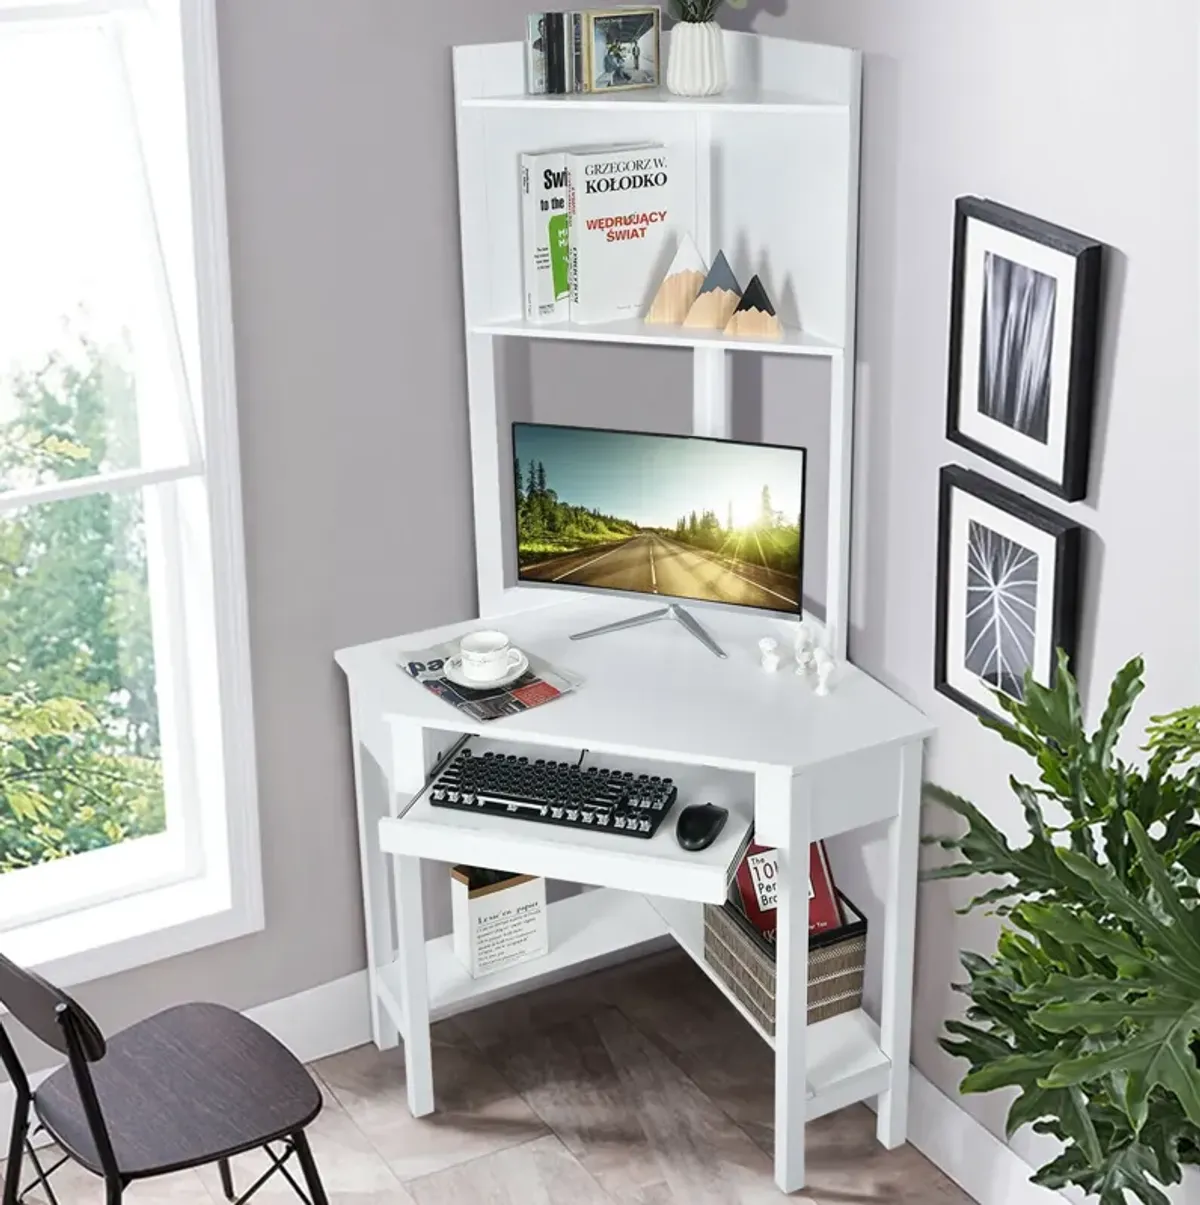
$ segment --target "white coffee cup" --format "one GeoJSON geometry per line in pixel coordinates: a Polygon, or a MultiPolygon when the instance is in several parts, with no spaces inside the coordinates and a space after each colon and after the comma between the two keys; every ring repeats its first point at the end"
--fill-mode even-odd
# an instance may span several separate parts
{"type": "Polygon", "coordinates": [[[491,682],[503,677],[517,666],[521,659],[520,651],[511,647],[509,638],[502,632],[492,630],[472,633],[462,638],[459,646],[463,673],[470,680],[482,683],[491,682]]]}

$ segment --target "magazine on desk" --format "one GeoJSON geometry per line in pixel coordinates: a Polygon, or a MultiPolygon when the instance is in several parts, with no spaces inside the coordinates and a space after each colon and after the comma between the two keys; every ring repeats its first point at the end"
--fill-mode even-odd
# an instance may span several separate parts
{"type": "Polygon", "coordinates": [[[458,643],[446,643],[429,649],[399,652],[398,661],[401,669],[431,692],[471,718],[481,722],[521,713],[554,700],[576,689],[578,682],[535,655],[526,653],[529,669],[514,681],[501,685],[464,686],[450,680],[445,671],[447,662],[458,653],[458,643]]]}

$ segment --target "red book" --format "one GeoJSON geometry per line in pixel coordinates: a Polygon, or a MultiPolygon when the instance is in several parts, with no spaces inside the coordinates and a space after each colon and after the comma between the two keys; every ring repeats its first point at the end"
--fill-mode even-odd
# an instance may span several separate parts
{"type": "MultiPolygon", "coordinates": [[[[751,843],[736,873],[736,881],[743,910],[748,919],[770,939],[775,937],[778,894],[778,862],[776,849],[751,843]]],[[[843,920],[823,842],[815,842],[810,847],[809,896],[809,936],[841,927],[843,920]]]]}

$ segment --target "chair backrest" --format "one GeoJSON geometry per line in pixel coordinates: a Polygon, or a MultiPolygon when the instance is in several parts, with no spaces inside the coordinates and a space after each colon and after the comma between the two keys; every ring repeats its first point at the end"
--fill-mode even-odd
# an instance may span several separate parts
{"type": "MultiPolygon", "coordinates": [[[[106,1181],[110,1186],[118,1181],[119,1174],[111,1143],[88,1064],[102,1060],[106,1052],[105,1036],[88,1013],[64,992],[0,954],[0,1002],[20,1024],[53,1049],[67,1057],[106,1181]]],[[[18,1176],[32,1097],[27,1075],[4,1028],[0,1024],[0,1061],[16,1088],[17,1098],[9,1144],[10,1174],[18,1176]]]]}
{"type": "Polygon", "coordinates": [[[20,967],[0,954],[0,1002],[22,1026],[59,1053],[70,1056],[70,1030],[76,1036],[80,1053],[89,1063],[104,1058],[106,1047],[103,1033],[87,1012],[68,995],[32,972],[20,967]]]}

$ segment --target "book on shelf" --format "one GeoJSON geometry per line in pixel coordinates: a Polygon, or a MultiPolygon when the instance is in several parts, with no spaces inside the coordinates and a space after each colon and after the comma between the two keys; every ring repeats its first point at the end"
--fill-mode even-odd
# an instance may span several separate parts
{"type": "Polygon", "coordinates": [[[535,95],[598,92],[657,87],[660,81],[661,41],[661,12],[659,6],[624,6],[609,9],[536,11],[528,15],[525,40],[527,91],[535,95]]]}
{"type": "MultiPolygon", "coordinates": [[[[735,877],[738,897],[743,913],[760,932],[773,939],[776,928],[779,878],[777,850],[751,842],[737,869],[735,877]]],[[[808,887],[809,907],[809,932],[811,936],[841,927],[844,920],[827,855],[824,842],[815,842],[810,846],[808,887]]]]}
{"type": "Polygon", "coordinates": [[[575,90],[576,70],[574,13],[558,11],[538,11],[528,15],[525,46],[527,92],[534,95],[570,93],[575,90]]]}
{"type": "Polygon", "coordinates": [[[669,264],[673,243],[670,237],[675,219],[668,151],[655,143],[593,150],[574,150],[567,153],[570,259],[571,321],[590,324],[643,317],[669,264]]]}
{"type": "Polygon", "coordinates": [[[565,94],[573,89],[574,79],[573,56],[573,35],[568,14],[558,11],[546,12],[546,61],[547,93],[555,95],[565,94]]]}
{"type": "Polygon", "coordinates": [[[566,154],[562,150],[540,153],[523,153],[520,161],[523,225],[523,264],[524,318],[533,323],[565,322],[570,316],[569,222],[566,154]]]}

